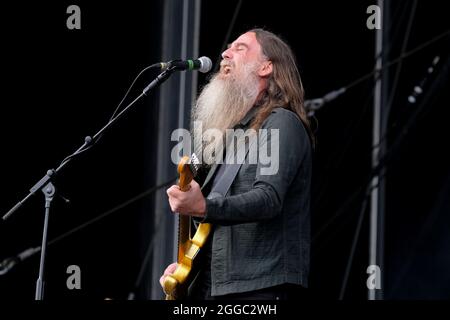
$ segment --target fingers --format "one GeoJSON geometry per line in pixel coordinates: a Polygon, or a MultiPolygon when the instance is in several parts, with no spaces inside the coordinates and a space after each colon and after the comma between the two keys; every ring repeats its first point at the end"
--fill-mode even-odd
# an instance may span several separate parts
{"type": "Polygon", "coordinates": [[[182,201],[179,199],[175,198],[171,196],[169,196],[169,205],[172,211],[173,212],[175,213],[180,211],[182,208],[182,201]]]}
{"type": "Polygon", "coordinates": [[[200,185],[194,180],[193,179],[190,183],[191,188],[190,191],[197,190],[195,189],[200,189],[200,185]]]}
{"type": "Polygon", "coordinates": [[[166,268],[166,270],[167,274],[171,274],[174,273],[178,265],[176,262],[171,264],[166,268]]]}
{"type": "Polygon", "coordinates": [[[172,212],[181,214],[185,214],[204,213],[204,208],[197,205],[203,201],[204,203],[204,198],[199,184],[194,180],[192,180],[189,185],[189,190],[184,192],[180,190],[178,186],[171,186],[167,191],[168,198],[170,207],[172,212]]]}
{"type": "Polygon", "coordinates": [[[173,185],[169,188],[168,188],[166,192],[169,197],[177,197],[181,191],[180,190],[178,186],[177,185],[173,185]]]}
{"type": "Polygon", "coordinates": [[[166,191],[169,199],[169,204],[172,211],[172,212],[176,212],[181,213],[182,209],[183,211],[184,203],[185,205],[189,196],[188,192],[184,192],[180,190],[179,186],[175,185],[173,185],[166,191]]]}
{"type": "Polygon", "coordinates": [[[169,198],[169,204],[170,208],[173,213],[178,213],[180,207],[177,201],[173,200],[170,200],[169,198]]]}
{"type": "Polygon", "coordinates": [[[160,278],[159,280],[161,287],[164,287],[164,283],[165,279],[168,275],[170,275],[174,273],[178,265],[176,262],[171,264],[164,270],[164,273],[160,278]]]}
{"type": "Polygon", "coordinates": [[[200,185],[194,180],[192,180],[189,185],[190,187],[188,190],[184,192],[180,190],[179,186],[175,185],[173,185],[169,188],[168,188],[166,192],[168,196],[176,199],[183,200],[189,197],[190,194],[195,191],[200,190],[200,185]]]}
{"type": "Polygon", "coordinates": [[[177,212],[179,205],[179,194],[177,193],[181,192],[179,189],[179,187],[175,185],[173,185],[169,188],[168,188],[166,192],[168,196],[169,200],[169,204],[172,211],[173,212],[177,212]]]}

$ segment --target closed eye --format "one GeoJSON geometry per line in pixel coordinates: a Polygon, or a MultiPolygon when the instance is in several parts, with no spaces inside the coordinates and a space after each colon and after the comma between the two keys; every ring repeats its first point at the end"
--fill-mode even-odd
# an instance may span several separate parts
{"type": "Polygon", "coordinates": [[[244,43],[240,42],[238,43],[228,44],[228,49],[232,48],[235,51],[241,51],[249,48],[248,47],[245,43],[244,43]]]}

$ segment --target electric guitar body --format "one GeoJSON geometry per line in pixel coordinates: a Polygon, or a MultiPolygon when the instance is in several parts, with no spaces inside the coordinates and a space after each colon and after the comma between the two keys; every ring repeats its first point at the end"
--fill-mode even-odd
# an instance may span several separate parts
{"type": "MultiPolygon", "coordinates": [[[[188,288],[198,272],[199,267],[196,258],[199,254],[201,249],[206,242],[211,231],[211,225],[206,223],[200,223],[193,237],[191,237],[191,216],[178,214],[179,221],[178,232],[178,254],[177,261],[178,265],[174,273],[166,277],[164,283],[163,288],[166,295],[166,300],[178,300],[186,297],[188,288]]],[[[188,191],[190,187],[190,183],[197,174],[199,161],[194,153],[191,158],[184,156],[178,165],[179,180],[178,185],[181,191],[188,191]]]]}

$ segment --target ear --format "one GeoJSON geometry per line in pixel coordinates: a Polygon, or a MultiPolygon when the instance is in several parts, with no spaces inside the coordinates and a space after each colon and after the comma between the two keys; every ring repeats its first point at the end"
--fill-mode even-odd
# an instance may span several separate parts
{"type": "Polygon", "coordinates": [[[266,77],[270,75],[272,73],[273,69],[272,61],[265,61],[261,66],[258,72],[258,75],[261,77],[266,77]]]}

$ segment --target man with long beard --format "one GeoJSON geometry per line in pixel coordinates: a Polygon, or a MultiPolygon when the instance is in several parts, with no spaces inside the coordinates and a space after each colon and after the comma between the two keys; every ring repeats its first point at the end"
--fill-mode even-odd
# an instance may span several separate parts
{"type": "MultiPolygon", "coordinates": [[[[265,139],[258,140],[258,153],[275,141],[280,152],[276,171],[263,175],[264,163],[243,163],[226,196],[209,199],[204,197],[222,177],[226,164],[220,164],[224,158],[211,150],[220,150],[223,144],[221,139],[210,140],[198,135],[194,137],[194,144],[204,147],[206,139],[208,145],[203,151],[203,160],[212,166],[202,187],[193,180],[188,191],[183,193],[176,185],[167,190],[170,206],[173,212],[194,217],[197,221],[212,224],[213,232],[202,250],[206,253],[202,269],[190,291],[191,299],[288,299],[302,297],[308,284],[310,244],[310,190],[313,138],[303,105],[303,88],[293,53],[289,46],[274,34],[262,29],[253,29],[243,34],[234,41],[222,55],[221,69],[203,89],[192,112],[192,120],[202,123],[202,132],[213,129],[224,136],[226,129],[252,129],[258,131],[268,130],[265,139]],[[278,134],[272,135],[274,129],[278,134]]],[[[165,277],[175,271],[177,265],[174,263],[167,267],[160,281],[162,285],[165,277]]]]}

